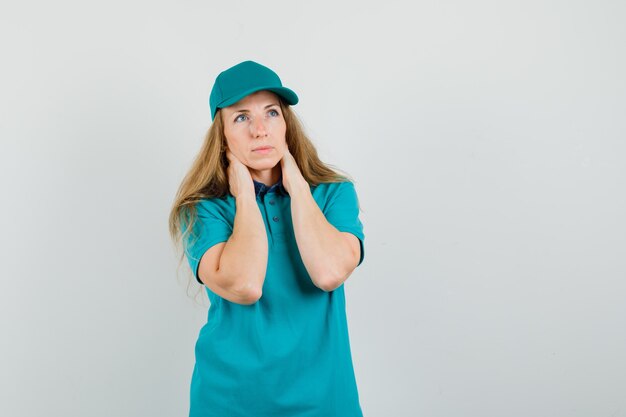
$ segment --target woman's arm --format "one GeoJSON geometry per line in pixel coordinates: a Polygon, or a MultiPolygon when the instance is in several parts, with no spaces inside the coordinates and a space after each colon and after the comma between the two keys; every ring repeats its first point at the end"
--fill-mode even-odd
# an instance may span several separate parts
{"type": "Polygon", "coordinates": [[[217,294],[233,302],[240,304],[254,304],[261,296],[266,272],[268,257],[268,240],[265,225],[258,206],[255,195],[243,194],[236,197],[236,211],[232,235],[225,244],[221,244],[222,248],[216,247],[214,252],[210,250],[202,257],[199,267],[199,276],[204,283],[217,294]]]}
{"type": "Polygon", "coordinates": [[[314,284],[324,291],[332,291],[338,287],[348,278],[359,262],[360,256],[360,243],[356,236],[347,232],[341,232],[329,223],[312,196],[309,185],[305,182],[297,187],[292,187],[290,194],[293,226],[298,248],[304,264],[314,284]]]}

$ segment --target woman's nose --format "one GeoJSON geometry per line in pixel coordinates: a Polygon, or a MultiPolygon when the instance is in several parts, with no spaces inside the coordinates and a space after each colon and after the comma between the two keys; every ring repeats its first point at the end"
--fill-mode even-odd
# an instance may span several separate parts
{"type": "Polygon", "coordinates": [[[264,120],[261,118],[256,118],[252,120],[251,127],[253,136],[263,136],[267,134],[264,120]]]}

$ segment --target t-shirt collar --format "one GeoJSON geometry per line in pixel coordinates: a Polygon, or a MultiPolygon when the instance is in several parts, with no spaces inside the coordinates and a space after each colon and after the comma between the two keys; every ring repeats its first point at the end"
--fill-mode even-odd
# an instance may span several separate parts
{"type": "Polygon", "coordinates": [[[280,176],[276,183],[270,186],[268,186],[263,183],[257,181],[253,179],[255,191],[257,197],[262,196],[266,193],[270,193],[275,192],[285,195],[287,193],[282,183],[282,172],[280,176]]]}

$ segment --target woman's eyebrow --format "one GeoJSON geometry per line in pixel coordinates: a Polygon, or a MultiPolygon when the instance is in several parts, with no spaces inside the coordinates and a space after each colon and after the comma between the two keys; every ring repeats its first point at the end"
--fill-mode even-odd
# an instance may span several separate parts
{"type": "MultiPolygon", "coordinates": [[[[236,108],[235,107],[234,112],[249,112],[249,110],[247,109],[236,108]]],[[[266,109],[273,106],[278,106],[278,103],[273,103],[265,106],[264,109],[266,109]]]]}

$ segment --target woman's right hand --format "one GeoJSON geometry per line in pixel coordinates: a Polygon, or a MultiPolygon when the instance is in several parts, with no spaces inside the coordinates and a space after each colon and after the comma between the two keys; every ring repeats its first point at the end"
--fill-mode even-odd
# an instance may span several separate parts
{"type": "Polygon", "coordinates": [[[255,190],[253,181],[248,167],[241,162],[228,148],[226,154],[229,164],[227,168],[227,173],[230,191],[232,195],[236,198],[241,195],[248,194],[253,198],[255,197],[255,190]]]}

